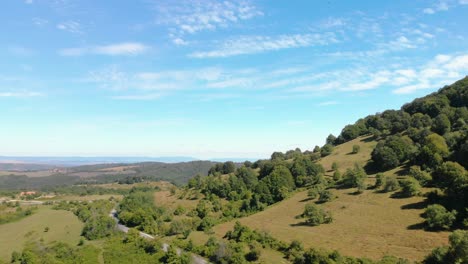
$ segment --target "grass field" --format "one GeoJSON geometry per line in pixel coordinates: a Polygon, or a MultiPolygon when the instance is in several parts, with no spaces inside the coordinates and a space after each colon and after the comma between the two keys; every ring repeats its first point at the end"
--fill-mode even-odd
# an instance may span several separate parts
{"type": "MultiPolygon", "coordinates": [[[[390,194],[377,193],[371,190],[366,191],[360,195],[352,195],[353,189],[332,190],[339,198],[322,205],[325,209],[331,211],[334,219],[333,223],[313,227],[302,225],[302,220],[294,217],[301,214],[307,199],[307,192],[301,192],[288,199],[270,207],[264,211],[239,220],[243,224],[256,229],[268,231],[275,237],[281,240],[289,242],[295,239],[302,241],[306,247],[315,247],[329,249],[335,249],[345,255],[377,259],[385,255],[392,255],[413,260],[420,260],[431,251],[434,247],[447,244],[448,232],[426,232],[418,227],[423,221],[420,215],[424,209],[419,209],[423,198],[419,197],[404,199],[397,199],[389,198],[390,194]]],[[[218,237],[222,237],[227,231],[232,229],[235,221],[231,221],[214,227],[214,231],[218,237]]]]}
{"type": "Polygon", "coordinates": [[[371,140],[373,136],[368,136],[366,137],[360,137],[335,147],[332,154],[320,159],[319,162],[331,176],[331,169],[333,162],[336,162],[340,171],[343,172],[348,168],[352,168],[356,162],[363,167],[370,159],[372,150],[376,147],[377,142],[371,140]],[[357,145],[360,146],[360,151],[356,154],[351,154],[353,145],[357,145]]]}
{"type": "Polygon", "coordinates": [[[60,241],[75,245],[78,243],[83,225],[73,213],[61,210],[53,210],[48,206],[40,206],[38,211],[32,215],[20,220],[20,221],[0,225],[0,260],[9,261],[12,251],[20,251],[25,243],[30,240],[37,240],[42,238],[45,243],[56,241],[60,241]],[[49,227],[49,232],[44,232],[45,227],[49,227]]]}
{"type": "Polygon", "coordinates": [[[178,199],[178,194],[171,194],[170,191],[158,191],[154,193],[154,200],[156,205],[159,206],[165,206],[163,207],[174,209],[178,207],[179,205],[183,207],[188,210],[195,209],[197,205],[199,201],[199,200],[182,199],[178,199]]]}
{"type": "MultiPolygon", "coordinates": [[[[366,190],[362,195],[353,195],[355,189],[331,190],[338,198],[322,205],[327,210],[331,211],[334,219],[333,223],[313,227],[302,225],[303,220],[294,218],[301,214],[308,199],[306,191],[296,193],[290,198],[268,208],[264,211],[238,220],[243,224],[256,229],[268,231],[275,237],[284,241],[289,242],[295,239],[302,241],[306,247],[312,247],[336,250],[345,255],[378,259],[385,255],[392,255],[413,260],[420,260],[431,251],[434,247],[447,244],[449,232],[425,232],[420,226],[424,219],[419,215],[424,211],[423,197],[417,197],[402,199],[389,198],[391,194],[378,193],[372,190],[366,190]]],[[[355,162],[363,166],[369,161],[371,153],[376,144],[370,137],[361,137],[336,147],[331,155],[323,158],[319,161],[324,167],[328,175],[332,174],[331,167],[333,162],[337,162],[339,169],[342,173],[348,168],[354,167],[355,162]],[[360,145],[360,152],[356,154],[351,154],[353,145],[360,145]]],[[[213,227],[217,237],[221,237],[232,228],[236,220],[213,227]]],[[[388,175],[395,175],[400,168],[384,173],[388,175]]],[[[374,179],[370,178],[367,183],[372,184],[374,179]]]]}

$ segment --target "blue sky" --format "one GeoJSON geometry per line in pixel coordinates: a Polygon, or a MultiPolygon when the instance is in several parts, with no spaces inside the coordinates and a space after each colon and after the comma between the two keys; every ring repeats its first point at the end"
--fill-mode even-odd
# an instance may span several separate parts
{"type": "Polygon", "coordinates": [[[137,0],[133,1],[55,0],[7,0],[2,2],[0,13],[0,155],[158,156],[192,156],[200,158],[239,157],[259,158],[267,157],[274,151],[299,147],[304,150],[322,144],[329,133],[338,134],[343,126],[361,117],[391,108],[396,109],[406,102],[424,95],[465,76],[468,72],[468,0],[416,1],[289,1],[137,0]]]}

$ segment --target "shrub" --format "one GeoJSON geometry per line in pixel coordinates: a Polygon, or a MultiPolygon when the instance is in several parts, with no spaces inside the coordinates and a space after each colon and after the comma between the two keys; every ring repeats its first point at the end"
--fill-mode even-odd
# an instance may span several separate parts
{"type": "Polygon", "coordinates": [[[323,203],[330,201],[334,198],[334,195],[330,192],[332,191],[326,190],[324,190],[320,192],[320,194],[318,202],[323,203]]]}
{"type": "Polygon", "coordinates": [[[332,170],[336,171],[338,169],[338,165],[337,162],[333,162],[331,167],[332,169],[332,170]]]}
{"type": "Polygon", "coordinates": [[[432,204],[434,205],[429,205],[426,209],[425,214],[426,222],[429,228],[434,229],[449,229],[452,225],[456,218],[457,211],[453,210],[449,212],[446,208],[441,205],[437,204],[432,204]]]}
{"type": "Polygon", "coordinates": [[[332,218],[331,214],[327,211],[325,211],[316,205],[312,203],[309,203],[305,205],[304,213],[303,211],[302,217],[306,218],[306,223],[310,225],[315,226],[325,223],[330,223],[332,222],[332,218]]]}
{"type": "Polygon", "coordinates": [[[422,186],[426,186],[432,181],[432,177],[428,172],[421,170],[422,169],[418,166],[413,166],[410,168],[409,175],[417,180],[422,186]]]}
{"type": "Polygon", "coordinates": [[[339,170],[335,170],[333,175],[333,179],[336,183],[337,182],[341,181],[342,177],[342,176],[339,170]]]}
{"type": "Polygon", "coordinates": [[[394,176],[388,176],[386,177],[385,178],[385,183],[383,189],[384,192],[392,192],[398,190],[400,187],[399,183],[396,177],[394,176]]]}
{"type": "Polygon", "coordinates": [[[468,231],[464,230],[455,230],[449,237],[449,246],[445,246],[434,249],[431,254],[427,256],[423,262],[425,264],[434,264],[457,263],[468,263],[468,231]]]}
{"type": "Polygon", "coordinates": [[[402,181],[401,185],[402,189],[401,192],[403,196],[410,197],[418,195],[420,192],[421,187],[418,181],[414,178],[409,178],[403,181],[402,181]]]}
{"type": "Polygon", "coordinates": [[[375,188],[379,188],[385,185],[385,179],[386,179],[384,174],[383,173],[379,173],[376,175],[375,188]]]}
{"type": "Polygon", "coordinates": [[[352,148],[352,154],[356,154],[359,153],[360,149],[360,146],[358,145],[353,145],[352,148]]]}

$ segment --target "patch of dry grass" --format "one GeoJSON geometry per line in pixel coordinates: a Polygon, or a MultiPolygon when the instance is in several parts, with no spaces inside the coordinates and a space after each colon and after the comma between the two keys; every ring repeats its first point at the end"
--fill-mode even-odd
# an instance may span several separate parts
{"type": "Polygon", "coordinates": [[[1,225],[0,226],[0,260],[10,261],[12,251],[21,251],[25,243],[30,240],[34,240],[43,239],[45,243],[56,241],[65,242],[75,246],[78,243],[83,225],[72,212],[60,210],[53,210],[48,206],[40,206],[39,210],[32,215],[18,221],[1,225]],[[44,232],[46,227],[49,227],[48,232],[44,232]]]}
{"type": "MultiPolygon", "coordinates": [[[[294,218],[301,213],[307,200],[307,192],[301,192],[288,199],[270,207],[264,211],[238,220],[243,224],[255,229],[268,231],[275,237],[281,240],[289,242],[295,239],[303,242],[306,247],[314,247],[336,250],[345,255],[378,259],[385,255],[392,255],[413,260],[420,260],[435,247],[447,244],[449,232],[427,232],[417,227],[423,220],[420,215],[423,211],[419,206],[424,198],[418,197],[403,199],[397,199],[389,198],[390,194],[377,193],[370,189],[359,195],[352,195],[353,189],[345,189],[332,191],[339,197],[322,205],[325,209],[331,211],[334,219],[333,223],[314,227],[302,225],[302,220],[294,218]]],[[[232,228],[236,220],[213,227],[217,237],[221,237],[232,228]]]]}

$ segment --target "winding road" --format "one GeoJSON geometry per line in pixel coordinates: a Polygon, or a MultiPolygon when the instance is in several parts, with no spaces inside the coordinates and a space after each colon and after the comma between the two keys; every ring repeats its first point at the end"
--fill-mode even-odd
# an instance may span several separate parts
{"type": "MultiPolygon", "coordinates": [[[[116,226],[119,231],[126,233],[128,233],[129,229],[130,228],[126,226],[119,223],[119,219],[117,217],[117,212],[114,208],[112,210],[109,215],[109,216],[113,218],[116,223],[116,226]]],[[[209,262],[204,258],[198,255],[191,253],[190,253],[192,261],[193,264],[208,264],[209,262]]],[[[139,233],[141,237],[148,239],[155,239],[155,237],[149,234],[140,231],[139,233]]],[[[168,252],[167,251],[169,247],[169,244],[163,242],[162,247],[162,248],[164,252],[168,252]]],[[[181,254],[182,253],[182,249],[178,248],[176,248],[177,254],[181,254]]]]}

